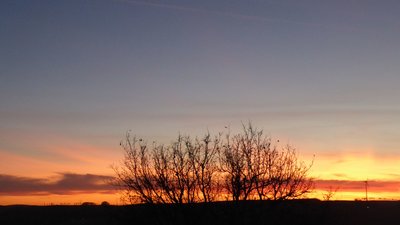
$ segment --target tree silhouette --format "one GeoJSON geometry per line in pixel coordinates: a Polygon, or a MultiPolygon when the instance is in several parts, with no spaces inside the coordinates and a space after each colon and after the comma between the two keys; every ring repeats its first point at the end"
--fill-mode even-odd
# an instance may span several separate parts
{"type": "Polygon", "coordinates": [[[188,137],[179,136],[175,142],[168,146],[154,144],[150,150],[147,144],[141,139],[137,139],[128,133],[121,145],[125,152],[123,163],[119,166],[114,166],[114,170],[117,175],[116,184],[125,191],[127,197],[130,202],[155,203],[176,203],[207,202],[213,201],[216,197],[219,184],[217,177],[218,167],[217,168],[216,158],[218,147],[220,140],[218,135],[213,140],[208,133],[202,140],[197,139],[193,140],[188,137]]]}
{"type": "Polygon", "coordinates": [[[257,130],[250,122],[247,126],[243,124],[243,132],[231,137],[227,135],[225,144],[222,149],[220,156],[220,166],[225,178],[224,186],[234,201],[252,199],[256,198],[262,200],[266,199],[281,200],[297,198],[302,196],[310,191],[313,186],[313,180],[308,177],[308,172],[313,164],[307,165],[303,162],[299,161],[295,149],[288,145],[280,150],[271,144],[271,139],[265,136],[262,130],[257,130]]]}
{"type": "Polygon", "coordinates": [[[159,145],[154,142],[150,147],[145,140],[131,136],[128,131],[121,145],[125,152],[124,159],[120,165],[113,167],[117,176],[116,183],[125,193],[130,203],[175,203],[210,202],[223,199],[224,196],[234,201],[253,199],[263,199],[281,200],[299,198],[311,190],[313,186],[313,181],[307,174],[313,163],[308,165],[298,159],[295,149],[290,146],[279,149],[271,144],[271,139],[263,134],[263,130],[258,130],[251,123],[243,126],[242,132],[235,135],[226,134],[225,136],[221,133],[212,138],[208,132],[202,139],[179,135],[171,145],[159,145]]]}
{"type": "Polygon", "coordinates": [[[262,149],[269,145],[269,141],[263,137],[262,132],[255,129],[249,123],[249,127],[243,126],[243,132],[230,137],[229,133],[226,137],[226,142],[222,147],[220,154],[220,167],[225,179],[224,188],[231,194],[232,200],[236,201],[241,200],[247,200],[250,195],[260,182],[261,171],[264,164],[260,161],[262,149]]]}
{"type": "Polygon", "coordinates": [[[268,178],[269,183],[267,188],[271,194],[270,198],[274,200],[281,200],[297,198],[302,196],[310,191],[313,187],[313,180],[308,177],[308,172],[312,165],[313,164],[307,165],[303,162],[299,162],[295,149],[288,145],[279,152],[278,150],[273,156],[271,169],[269,172],[268,178]]]}

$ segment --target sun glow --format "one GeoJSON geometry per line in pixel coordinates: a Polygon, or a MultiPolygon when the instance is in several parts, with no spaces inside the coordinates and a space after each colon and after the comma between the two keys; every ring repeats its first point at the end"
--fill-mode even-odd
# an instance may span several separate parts
{"type": "MultiPolygon", "coordinates": [[[[315,189],[306,197],[313,198],[317,198],[323,200],[328,192],[334,192],[332,196],[331,200],[365,200],[366,193],[365,186],[365,181],[368,181],[368,200],[396,200],[400,199],[400,181],[400,171],[398,171],[399,157],[373,154],[374,151],[348,151],[336,154],[320,154],[313,156],[310,154],[300,154],[299,159],[304,160],[306,164],[313,160],[313,165],[310,170],[310,176],[315,179],[315,189]]],[[[81,193],[78,192],[74,193],[59,193],[25,194],[2,196],[0,200],[0,205],[17,204],[32,204],[37,205],[60,204],[80,204],[83,202],[94,202],[98,204],[105,200],[113,204],[122,204],[121,195],[114,190],[115,193],[81,193]]],[[[4,152],[0,152],[1,156],[3,160],[15,162],[14,164],[1,164],[0,169],[10,174],[21,175],[28,177],[47,178],[58,179],[57,173],[49,173],[49,171],[58,170],[64,166],[68,168],[68,164],[65,165],[4,152]],[[26,175],[26,171],[35,167],[35,174],[26,175]]],[[[73,171],[77,173],[87,173],[88,170],[95,174],[109,175],[113,175],[113,170],[108,166],[112,163],[110,160],[99,157],[90,158],[89,155],[98,152],[95,148],[87,148],[86,151],[83,147],[78,149],[87,152],[79,156],[79,161],[86,161],[85,167],[79,167],[79,171],[73,171]]],[[[57,152],[67,152],[64,154],[69,154],[64,147],[57,152]]]]}
{"type": "Polygon", "coordinates": [[[400,199],[399,191],[400,184],[398,181],[400,177],[400,173],[398,166],[400,160],[399,156],[375,155],[372,150],[360,151],[352,151],[348,150],[337,154],[323,154],[316,156],[310,175],[316,179],[315,190],[308,196],[323,199],[328,192],[335,192],[332,199],[337,200],[365,200],[366,196],[366,192],[365,181],[367,183],[368,200],[396,200],[400,199]]]}

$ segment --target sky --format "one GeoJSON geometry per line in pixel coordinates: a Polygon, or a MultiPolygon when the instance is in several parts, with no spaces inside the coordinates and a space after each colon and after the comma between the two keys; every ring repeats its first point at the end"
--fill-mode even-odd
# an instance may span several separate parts
{"type": "Polygon", "coordinates": [[[301,0],[220,0],[216,1],[144,0],[1,0],[0,8],[0,204],[77,204],[86,201],[119,203],[118,193],[104,181],[114,175],[111,165],[116,164],[124,157],[119,144],[127,131],[149,140],[155,140],[160,143],[170,143],[179,133],[200,136],[207,132],[216,133],[228,126],[234,132],[240,129],[241,123],[249,121],[276,140],[295,146],[302,159],[308,162],[315,158],[311,173],[317,181],[317,190],[325,190],[329,187],[339,188],[335,198],[340,199],[364,198],[364,181],[369,179],[371,198],[400,199],[400,90],[398,86],[400,82],[400,2],[396,0],[341,0],[333,1],[301,0]]]}

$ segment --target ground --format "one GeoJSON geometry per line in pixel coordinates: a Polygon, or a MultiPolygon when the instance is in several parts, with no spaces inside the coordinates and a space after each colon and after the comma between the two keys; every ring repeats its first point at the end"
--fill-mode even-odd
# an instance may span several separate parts
{"type": "Polygon", "coordinates": [[[333,201],[327,202],[315,200],[297,200],[295,201],[284,201],[280,202],[266,201],[224,202],[202,204],[168,205],[144,205],[122,206],[95,206],[89,205],[83,206],[0,206],[0,224],[8,225],[19,224],[62,225],[91,224],[100,225],[105,224],[109,225],[116,224],[172,224],[176,225],[183,224],[204,224],[208,225],[219,224],[263,224],[284,225],[288,224],[321,225],[361,224],[365,225],[396,224],[400,219],[400,201],[375,201],[371,202],[351,201],[333,201]]]}

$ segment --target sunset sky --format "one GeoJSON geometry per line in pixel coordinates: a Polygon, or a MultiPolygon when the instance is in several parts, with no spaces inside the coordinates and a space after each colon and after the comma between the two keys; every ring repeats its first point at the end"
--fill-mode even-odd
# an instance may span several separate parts
{"type": "Polygon", "coordinates": [[[107,182],[114,174],[110,166],[119,162],[124,156],[119,144],[128,130],[146,140],[169,144],[179,133],[195,136],[223,131],[227,125],[234,132],[239,130],[242,122],[252,121],[253,125],[262,129],[276,141],[295,146],[302,160],[309,162],[314,158],[311,174],[316,180],[316,191],[338,187],[336,199],[360,199],[365,196],[364,181],[368,179],[371,199],[400,199],[400,0],[337,0],[333,1],[307,0],[215,0],[194,1],[172,0],[40,0],[1,0],[0,5],[0,205],[15,204],[78,204],[86,201],[120,203],[119,196],[107,182]]]}

